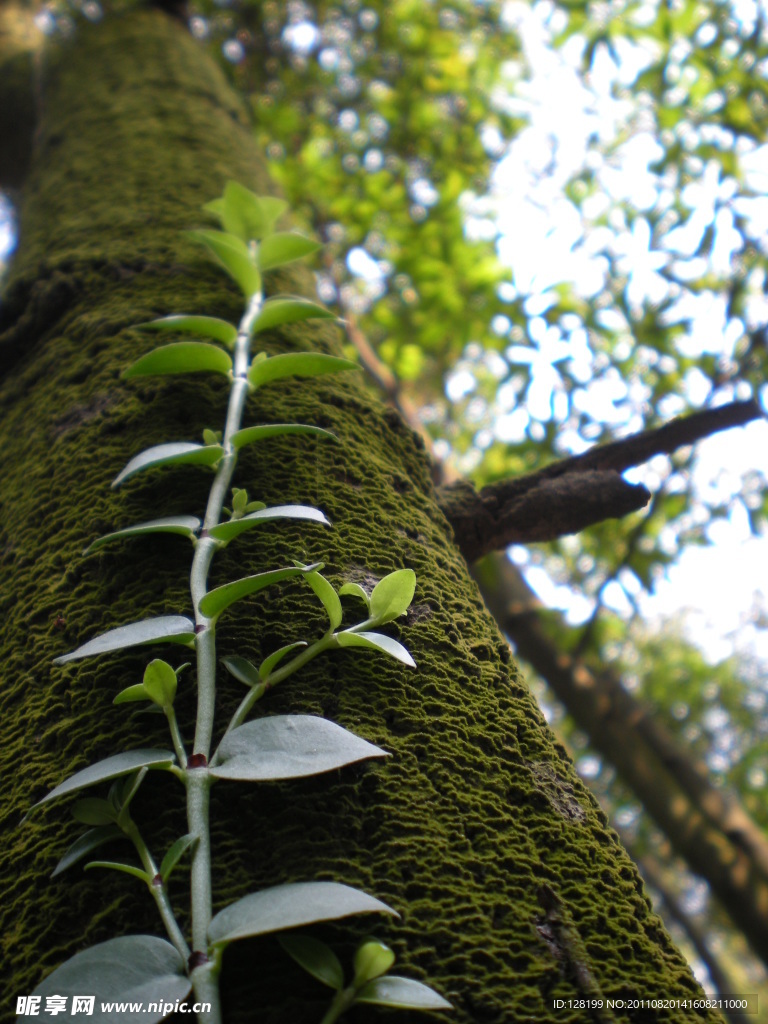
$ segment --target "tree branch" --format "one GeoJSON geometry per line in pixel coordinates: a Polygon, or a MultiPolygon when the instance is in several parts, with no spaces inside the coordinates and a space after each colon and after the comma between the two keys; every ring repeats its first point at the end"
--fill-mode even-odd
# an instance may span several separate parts
{"type": "Polygon", "coordinates": [[[438,488],[438,499],[444,513],[453,526],[457,541],[468,562],[514,543],[545,541],[576,532],[605,519],[621,517],[644,506],[652,497],[645,486],[629,484],[620,475],[622,471],[640,464],[659,454],[667,454],[717,432],[747,423],[763,415],[754,399],[730,404],[675,419],[661,427],[590,449],[584,454],[556,462],[533,474],[494,483],[477,492],[468,481],[455,481],[438,488]]]}

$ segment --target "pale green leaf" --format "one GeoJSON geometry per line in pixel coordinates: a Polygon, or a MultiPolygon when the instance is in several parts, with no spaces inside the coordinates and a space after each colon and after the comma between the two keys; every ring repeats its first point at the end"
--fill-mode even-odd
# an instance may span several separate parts
{"type": "Polygon", "coordinates": [[[355,953],[353,965],[354,969],[354,976],[353,985],[358,988],[364,984],[386,973],[391,968],[395,961],[395,953],[386,945],[377,939],[370,939],[359,946],[355,953]]]}
{"type": "Polygon", "coordinates": [[[168,642],[190,644],[194,641],[194,623],[188,618],[181,616],[163,616],[132,623],[109,631],[96,637],[72,652],[55,659],[53,664],[64,664],[70,661],[89,656],[107,653],[139,645],[168,642]]]}
{"type": "Polygon", "coordinates": [[[201,335],[221,342],[232,349],[237,338],[237,330],[236,326],[222,319],[207,316],[187,315],[174,315],[137,325],[141,327],[164,331],[176,331],[201,335]]]}
{"type": "Polygon", "coordinates": [[[275,297],[266,301],[252,325],[252,330],[254,334],[288,324],[317,318],[326,319],[334,319],[336,315],[323,306],[302,298],[288,297],[275,297]]]}
{"type": "Polygon", "coordinates": [[[410,569],[403,569],[394,572],[383,578],[375,587],[371,595],[370,604],[370,614],[378,626],[393,620],[405,612],[409,606],[414,596],[416,581],[415,573],[410,569]]]}
{"type": "Polygon", "coordinates": [[[151,699],[143,684],[135,684],[119,692],[113,700],[113,704],[117,705],[127,703],[145,701],[150,701],[151,699]]]}
{"type": "Polygon", "coordinates": [[[278,936],[278,941],[285,951],[305,970],[320,982],[337,991],[343,989],[344,979],[342,966],[336,955],[325,943],[300,933],[289,933],[278,936]]]}
{"type": "Polygon", "coordinates": [[[346,631],[335,634],[340,647],[358,647],[379,650],[393,657],[411,667],[415,667],[415,663],[406,648],[390,637],[374,632],[360,632],[356,633],[346,631]]]}
{"type": "Polygon", "coordinates": [[[208,230],[195,230],[188,233],[191,238],[204,244],[240,287],[248,300],[261,289],[261,275],[244,241],[231,233],[208,230]]]}
{"type": "Polygon", "coordinates": [[[340,599],[330,582],[317,572],[306,573],[305,578],[325,609],[329,619],[331,629],[335,629],[340,625],[343,615],[340,599]]]}
{"type": "Polygon", "coordinates": [[[421,1010],[446,1010],[452,1008],[450,1003],[428,986],[414,980],[391,975],[371,980],[356,994],[355,1003],[362,1003],[389,1006],[395,1008],[421,1010]]]}
{"type": "Polygon", "coordinates": [[[295,434],[309,434],[324,437],[335,441],[339,439],[331,432],[319,427],[300,424],[266,424],[244,428],[234,433],[230,439],[235,448],[240,448],[247,444],[277,436],[295,434]]]}
{"type": "Polygon", "coordinates": [[[263,509],[237,519],[222,523],[210,529],[209,535],[215,539],[227,542],[242,533],[265,522],[283,519],[289,519],[311,521],[330,526],[329,522],[321,511],[311,506],[287,505],[263,509]]]}
{"type": "Polygon", "coordinates": [[[305,353],[289,353],[273,356],[253,363],[248,375],[249,381],[253,387],[259,387],[276,380],[288,377],[313,377],[325,374],[343,372],[358,368],[356,363],[346,359],[320,353],[303,352],[305,353]]]}
{"type": "Polygon", "coordinates": [[[66,997],[69,1007],[72,995],[96,995],[94,1010],[87,1018],[89,1024],[116,1024],[115,1009],[102,1010],[102,1003],[129,1002],[141,1006],[140,1010],[126,1009],[119,1014],[119,1024],[154,1024],[165,1017],[164,1004],[183,1000],[191,990],[191,983],[186,975],[186,966],[180,955],[168,941],[154,936],[132,935],[113,939],[78,953],[51,973],[33,992],[44,1000],[37,1018],[41,1021],[59,1022],[62,1016],[45,1011],[45,997],[55,995],[66,997]],[[146,1010],[151,1001],[160,1008],[155,1012],[146,1010]]]}
{"type": "Polygon", "coordinates": [[[347,583],[342,586],[338,592],[340,596],[353,596],[358,598],[363,601],[368,609],[370,608],[370,596],[360,584],[354,583],[347,583]]]}
{"type": "Polygon", "coordinates": [[[171,442],[147,449],[131,459],[111,484],[114,489],[126,480],[142,470],[162,465],[177,464],[194,464],[211,466],[218,462],[225,452],[220,445],[203,445],[187,442],[171,442]]]}
{"type": "Polygon", "coordinates": [[[193,538],[201,526],[201,522],[197,517],[180,515],[182,516],[166,517],[142,523],[116,531],[98,538],[87,547],[82,554],[86,555],[111,542],[122,538],[158,533],[170,533],[193,538]]]}
{"type": "Polygon", "coordinates": [[[280,931],[303,925],[339,919],[356,914],[378,912],[398,916],[390,907],[366,893],[336,882],[299,882],[274,887],[245,897],[225,908],[214,917],[209,927],[208,938],[213,945],[222,945],[237,939],[280,931]]]}
{"type": "Polygon", "coordinates": [[[219,216],[226,230],[230,231],[234,228],[226,225],[235,225],[244,241],[259,240],[272,231],[275,223],[288,207],[286,202],[277,198],[268,196],[258,196],[248,189],[233,180],[226,184],[220,206],[210,211],[219,216]]]}
{"type": "Polygon", "coordinates": [[[95,763],[69,777],[34,805],[36,807],[53,800],[88,787],[126,775],[143,767],[166,770],[176,761],[173,752],[142,748],[117,754],[95,763]]]}
{"type": "Polygon", "coordinates": [[[161,659],[154,659],[146,667],[143,679],[143,685],[150,699],[159,706],[166,707],[172,705],[175,698],[177,687],[177,677],[173,668],[166,662],[161,659]]]}
{"type": "Polygon", "coordinates": [[[259,268],[263,272],[282,266],[303,258],[318,251],[322,246],[316,241],[296,232],[279,232],[266,236],[259,246],[258,259],[259,268]]]}
{"type": "Polygon", "coordinates": [[[251,781],[260,781],[304,777],[318,774],[369,758],[388,756],[387,752],[360,738],[336,724],[320,717],[305,715],[283,715],[258,719],[242,725],[226,734],[218,749],[215,765],[210,770],[215,777],[251,781]]]}
{"type": "Polygon", "coordinates": [[[122,373],[125,379],[149,375],[161,375],[209,371],[229,376],[232,369],[232,359],[225,351],[211,344],[200,342],[179,342],[151,350],[122,373]]]}
{"type": "Polygon", "coordinates": [[[202,598],[199,604],[200,613],[209,618],[216,617],[232,604],[243,597],[256,593],[272,584],[300,574],[306,570],[293,567],[283,569],[273,570],[248,577],[226,584],[211,591],[202,598]]]}

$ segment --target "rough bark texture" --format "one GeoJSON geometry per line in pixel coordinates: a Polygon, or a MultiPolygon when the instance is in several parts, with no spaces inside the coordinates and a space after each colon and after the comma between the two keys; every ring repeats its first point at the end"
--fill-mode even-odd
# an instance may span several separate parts
{"type": "MultiPolygon", "coordinates": [[[[189,612],[186,577],[191,553],[180,538],[135,540],[83,560],[82,547],[101,532],[160,515],[201,511],[210,478],[200,469],[158,471],[111,493],[107,484],[133,453],[164,440],[198,440],[203,427],[220,427],[227,387],[195,378],[126,386],[120,370],[156,342],[129,326],[172,311],[238,317],[239,299],[178,231],[200,224],[199,207],[233,177],[261,192],[270,189],[240,103],[175,20],[149,11],[87,29],[48,63],[42,124],[21,215],[21,242],[4,305],[4,378],[0,389],[2,610],[2,820],[7,828],[2,866],[4,999],[30,991],[43,973],[80,947],[119,932],[160,931],[147,897],[132,879],[76,871],[52,882],[46,876],[78,830],[58,805],[19,827],[22,811],[70,772],[122,748],[167,742],[158,720],[111,707],[115,692],[139,679],[147,654],[112,656],[55,669],[50,659],[107,628],[153,614],[189,612]]],[[[273,387],[249,414],[253,420],[315,422],[339,434],[340,446],[292,438],[266,443],[243,459],[237,481],[266,502],[315,502],[327,512],[335,529],[276,527],[235,543],[216,565],[215,583],[295,558],[323,558],[335,583],[411,566],[419,577],[415,608],[395,630],[419,662],[416,672],[372,654],[344,651],[316,663],[269,698],[265,711],[299,710],[331,717],[393,753],[388,762],[289,785],[218,785],[213,794],[216,902],[220,906],[245,891],[293,879],[332,878],[365,888],[398,908],[403,918],[394,924],[365,920],[351,931],[386,936],[398,950],[403,973],[431,980],[456,1006],[452,1022],[607,1020],[578,1008],[553,1011],[552,1000],[602,996],[691,998],[700,990],[652,911],[633,866],[547,727],[513,665],[436,504],[422,450],[397,416],[386,413],[355,376],[273,387]]],[[[301,1024],[318,1021],[326,996],[270,941],[240,945],[225,967],[227,1020],[301,1024]]],[[[219,651],[254,657],[324,628],[316,600],[298,586],[287,586],[226,613],[218,629],[219,651]]],[[[162,777],[138,801],[137,814],[159,853],[184,829],[180,788],[162,777]]],[[[335,333],[301,328],[271,339],[283,349],[334,346],[335,333]]],[[[621,1020],[692,1020],[692,1010],[619,1012],[621,1020]]],[[[307,290],[311,278],[276,274],[272,290],[307,290]]],[[[222,702],[232,707],[241,695],[236,684],[221,680],[222,702]]],[[[182,871],[172,894],[184,903],[182,871]]],[[[370,1008],[351,1020],[374,1020],[370,1008]]],[[[423,1016],[401,1012],[403,1024],[423,1016]]]]}

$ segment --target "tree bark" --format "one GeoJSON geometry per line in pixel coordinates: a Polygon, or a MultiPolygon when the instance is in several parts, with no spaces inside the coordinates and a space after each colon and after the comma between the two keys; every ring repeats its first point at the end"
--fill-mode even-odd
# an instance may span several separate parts
{"type": "MultiPolygon", "coordinates": [[[[191,557],[182,540],[139,539],[83,559],[84,545],[111,529],[159,516],[200,511],[209,487],[206,472],[192,468],[155,472],[113,493],[107,484],[134,453],[165,440],[198,440],[203,427],[220,428],[226,388],[196,377],[132,385],[121,383],[120,371],[155,342],[131,326],[176,311],[238,318],[239,298],[179,232],[202,223],[199,208],[233,178],[261,193],[271,189],[241,103],[177,20],[146,10],[85,28],[48,58],[42,89],[42,117],[21,211],[20,244],[6,289],[0,345],[5,372],[0,389],[2,609],[2,819],[10,829],[2,864],[5,991],[9,998],[31,991],[41,975],[78,949],[120,932],[161,931],[137,883],[122,877],[75,871],[51,882],[47,875],[78,830],[58,804],[19,825],[23,811],[69,773],[119,750],[168,742],[156,719],[111,707],[116,691],[139,680],[148,656],[133,652],[54,668],[52,659],[106,629],[152,615],[190,613],[186,575],[191,557]]],[[[292,784],[218,784],[213,795],[216,907],[248,891],[291,880],[333,879],[364,888],[399,909],[402,919],[319,931],[348,951],[352,935],[376,931],[396,948],[403,973],[429,981],[455,1004],[455,1022],[611,1020],[607,1010],[553,1009],[553,999],[693,998],[701,991],[648,904],[636,871],[536,708],[480,598],[436,502],[423,450],[411,432],[353,377],[274,385],[248,412],[251,421],[316,423],[336,432],[341,444],[278,438],[243,457],[236,482],[267,503],[317,503],[335,524],[333,530],[281,528],[235,543],[214,565],[218,583],[300,558],[324,560],[332,581],[367,580],[406,565],[418,574],[417,600],[404,625],[393,628],[417,660],[417,671],[372,654],[343,651],[316,662],[268,698],[265,711],[323,714],[392,752],[387,762],[292,784]]],[[[321,1018],[326,998],[269,939],[233,947],[224,968],[226,1021],[313,1022],[321,1018]]],[[[228,612],[218,630],[220,654],[262,655],[324,626],[315,598],[297,585],[228,612]]],[[[179,790],[162,776],[140,793],[135,812],[159,856],[185,828],[179,790]]],[[[335,350],[335,332],[301,326],[270,337],[271,350],[335,350]]],[[[617,1019],[691,1021],[691,1009],[617,1011],[617,1019]]],[[[312,277],[302,271],[272,274],[272,291],[309,291],[312,277]]],[[[189,731],[194,683],[185,677],[182,724],[189,731]]],[[[233,709],[242,693],[222,677],[221,703],[233,709]]],[[[177,907],[185,903],[182,872],[171,894],[177,907]]],[[[349,1019],[371,1021],[370,1010],[349,1019]]],[[[399,1021],[424,1019],[405,1011],[399,1021]]]]}

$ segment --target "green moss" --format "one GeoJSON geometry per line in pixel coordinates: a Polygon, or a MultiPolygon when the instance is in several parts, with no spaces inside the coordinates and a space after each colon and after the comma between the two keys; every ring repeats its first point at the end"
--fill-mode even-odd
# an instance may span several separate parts
{"type": "MultiPolygon", "coordinates": [[[[267,502],[309,502],[326,510],[334,528],[275,526],[238,540],[215,565],[214,583],[297,558],[322,558],[334,583],[411,566],[418,576],[415,610],[392,630],[413,651],[417,671],[367,652],[345,651],[320,659],[269,697],[264,710],[325,714],[393,753],[384,765],[354,767],[319,779],[257,787],[219,783],[213,793],[216,906],[252,889],[293,879],[331,878],[363,887],[392,904],[403,916],[395,923],[364,921],[352,931],[377,931],[396,946],[405,973],[431,980],[456,1006],[452,1022],[584,1020],[582,1012],[553,1011],[552,998],[576,998],[588,983],[606,994],[690,996],[699,990],[650,908],[633,868],[535,706],[480,599],[433,497],[423,452],[413,437],[366,389],[361,375],[274,385],[248,411],[249,422],[291,419],[328,426],[342,443],[280,438],[244,452],[236,482],[267,502]]],[[[201,512],[211,477],[199,469],[156,471],[111,493],[107,483],[135,451],[164,440],[198,438],[204,426],[220,427],[227,388],[193,379],[125,386],[119,371],[154,342],[128,326],[155,314],[185,311],[237,316],[238,298],[177,234],[199,221],[198,208],[231,176],[264,190],[263,165],[248,136],[237,102],[177,23],[147,12],[91,29],[49,66],[47,116],[24,208],[21,245],[11,285],[18,322],[29,323],[37,288],[63,273],[72,287],[36,337],[15,332],[14,368],[0,384],[2,483],[3,746],[0,816],[12,826],[35,799],[73,770],[123,747],[167,742],[160,724],[110,706],[117,690],[138,680],[148,657],[135,652],[55,669],[50,659],[104,629],[153,614],[188,612],[189,548],[182,539],[142,538],[83,560],[80,552],[95,535],[155,515],[201,512]]],[[[50,882],[46,878],[75,829],[66,824],[66,809],[54,807],[9,832],[1,868],[5,991],[27,993],[43,972],[79,947],[121,931],[160,930],[136,882],[88,873],[50,882]]],[[[259,1024],[316,1021],[323,996],[269,940],[232,950],[225,969],[227,1021],[252,1020],[257,1005],[259,1024]]],[[[259,657],[292,640],[320,634],[324,615],[307,587],[291,583],[227,611],[218,628],[218,652],[259,657]]],[[[155,778],[134,806],[159,855],[184,828],[179,786],[155,778]]],[[[301,326],[269,341],[284,348],[335,346],[334,332],[301,326]]],[[[242,694],[237,683],[221,677],[221,705],[232,708],[242,694]]],[[[185,726],[192,716],[193,678],[186,676],[181,708],[185,726]]],[[[307,275],[281,275],[280,288],[307,290],[307,275]]],[[[184,906],[183,876],[172,892],[177,906],[184,906]]],[[[330,928],[326,933],[348,947],[349,939],[330,928]]]]}

